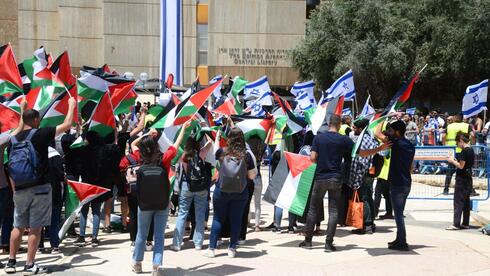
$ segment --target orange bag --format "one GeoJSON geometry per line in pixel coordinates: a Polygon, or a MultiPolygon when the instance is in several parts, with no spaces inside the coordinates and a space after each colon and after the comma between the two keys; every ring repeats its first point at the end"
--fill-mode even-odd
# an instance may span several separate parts
{"type": "Polygon", "coordinates": [[[350,199],[348,205],[348,209],[346,221],[346,225],[351,226],[357,229],[362,229],[363,227],[364,205],[364,204],[359,198],[358,192],[359,191],[355,190],[353,196],[351,200],[350,199]]]}

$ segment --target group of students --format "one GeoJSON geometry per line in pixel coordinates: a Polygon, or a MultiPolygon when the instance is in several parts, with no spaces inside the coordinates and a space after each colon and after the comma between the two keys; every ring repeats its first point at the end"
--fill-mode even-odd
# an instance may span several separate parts
{"type": "MultiPolygon", "coordinates": [[[[103,138],[95,131],[83,131],[85,146],[77,148],[70,147],[78,137],[79,129],[72,129],[73,112],[76,102],[70,98],[69,112],[63,123],[54,128],[39,128],[40,118],[36,110],[25,110],[25,102],[21,107],[22,120],[17,129],[0,136],[1,155],[8,148],[8,166],[0,169],[0,214],[7,214],[6,210],[13,207],[13,220],[9,229],[9,217],[2,217],[2,244],[9,234],[9,258],[5,268],[6,273],[16,273],[16,257],[24,231],[28,230],[27,260],[23,270],[26,275],[42,273],[47,269],[34,263],[39,246],[43,244],[42,229],[47,225],[52,252],[58,254],[60,241],[58,235],[64,198],[66,194],[65,178],[106,187],[110,191],[83,206],[80,216],[80,230],[74,245],[82,247],[86,245],[85,232],[89,208],[93,217],[93,226],[90,244],[94,247],[99,246],[98,233],[103,209],[105,232],[110,232],[110,217],[114,195],[121,201],[122,225],[130,234],[132,257],[132,271],[141,274],[144,251],[153,250],[153,274],[158,275],[162,267],[165,230],[169,214],[178,209],[171,250],[181,251],[187,221],[192,220],[192,240],[196,250],[203,250],[204,232],[212,201],[213,217],[210,231],[209,246],[204,255],[213,258],[222,238],[229,237],[228,257],[235,257],[237,245],[245,243],[252,197],[255,205],[255,230],[260,231],[260,211],[262,188],[260,166],[266,147],[265,142],[256,135],[246,140],[244,134],[229,118],[225,121],[227,144],[225,148],[215,148],[209,136],[192,134],[186,138],[182,155],[176,163],[171,162],[177,155],[191,122],[184,123],[173,145],[162,151],[158,141],[162,134],[154,129],[145,128],[147,108],[141,107],[138,111],[139,121],[131,126],[123,114],[118,119],[118,132],[103,138]],[[176,177],[172,187],[170,177],[176,177]]],[[[400,119],[376,129],[375,137],[360,134],[368,125],[368,120],[358,120],[353,123],[331,114],[327,129],[314,137],[311,132],[293,137],[303,147],[292,147],[293,151],[310,156],[311,161],[318,163],[315,178],[303,220],[305,240],[299,246],[311,249],[313,233],[323,219],[323,198],[328,191],[328,223],[325,251],[336,251],[333,241],[337,225],[345,225],[346,204],[353,190],[357,190],[367,209],[362,229],[353,230],[357,234],[364,234],[367,226],[375,233],[375,220],[381,196],[373,198],[373,178],[379,179],[377,186],[389,185],[388,194],[380,192],[393,207],[397,228],[397,237],[388,247],[395,250],[408,250],[403,213],[411,185],[411,170],[415,147],[405,136],[407,125],[400,119]],[[362,139],[356,157],[352,159],[351,153],[357,139],[362,139]]],[[[447,160],[457,168],[455,200],[455,228],[467,227],[469,220],[468,171],[473,163],[468,145],[469,136],[459,132],[455,140],[464,153],[447,160]],[[458,223],[463,213],[463,224],[458,223]]],[[[280,233],[282,214],[281,208],[275,208],[272,230],[280,233]]],[[[298,218],[289,213],[288,232],[294,232],[298,218]]],[[[275,150],[271,161],[273,172],[281,155],[275,150]]],[[[217,132],[214,145],[219,145],[220,131],[217,132]]]]}

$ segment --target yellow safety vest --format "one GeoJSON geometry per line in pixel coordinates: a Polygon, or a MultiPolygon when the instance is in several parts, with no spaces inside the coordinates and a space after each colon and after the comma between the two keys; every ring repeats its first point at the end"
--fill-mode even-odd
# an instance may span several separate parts
{"type": "Polygon", "coordinates": [[[350,126],[346,124],[342,124],[338,132],[340,133],[338,134],[345,135],[346,135],[346,131],[348,127],[349,128],[350,126]]]}
{"type": "MultiPolygon", "coordinates": [[[[390,158],[383,157],[384,159],[384,161],[383,166],[379,175],[378,174],[378,178],[386,180],[388,180],[389,172],[391,157],[391,149],[389,155],[390,158]]],[[[388,122],[386,121],[385,121],[382,128],[382,131],[385,131],[388,122]]]]}
{"type": "MultiPolygon", "coordinates": [[[[469,124],[462,122],[456,122],[448,125],[447,129],[446,138],[446,145],[449,146],[455,146],[457,145],[456,141],[456,137],[457,133],[461,131],[462,132],[468,134],[469,124]]],[[[456,147],[456,152],[459,153],[462,151],[459,147],[456,147]]]]}

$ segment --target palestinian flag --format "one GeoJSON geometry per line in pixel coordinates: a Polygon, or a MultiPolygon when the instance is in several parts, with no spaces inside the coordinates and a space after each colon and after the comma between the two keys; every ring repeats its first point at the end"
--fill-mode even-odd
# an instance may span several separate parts
{"type": "Polygon", "coordinates": [[[299,132],[305,127],[307,126],[307,123],[297,117],[293,114],[292,109],[288,102],[281,98],[277,93],[273,92],[272,92],[274,97],[279,104],[282,110],[286,117],[287,127],[285,130],[283,127],[283,131],[286,136],[289,136],[299,132]]]}
{"type": "Polygon", "coordinates": [[[70,145],[70,149],[73,149],[83,147],[85,144],[84,140],[82,136],[80,136],[70,145]]]}
{"type": "Polygon", "coordinates": [[[78,95],[84,100],[79,103],[79,108],[82,109],[86,101],[90,101],[99,102],[100,100],[108,89],[107,81],[100,77],[85,71],[80,71],[81,77],[77,79],[77,83],[78,95]]]}
{"type": "Polygon", "coordinates": [[[237,106],[235,104],[235,100],[231,98],[225,98],[223,102],[222,103],[218,103],[218,107],[214,108],[213,112],[225,115],[240,115],[242,110],[240,106],[240,108],[241,109],[237,110],[237,106]]]}
{"type": "MultiPolygon", "coordinates": [[[[60,94],[57,97],[44,112],[41,113],[41,118],[40,127],[55,127],[58,125],[62,124],[66,117],[68,113],[69,108],[68,101],[70,97],[77,98],[77,94],[76,87],[72,87],[69,91],[65,91],[60,94]]],[[[77,107],[75,107],[73,119],[73,124],[76,124],[78,121],[78,112],[77,107]]]]}
{"type": "Polygon", "coordinates": [[[11,130],[12,129],[17,128],[20,121],[20,113],[19,113],[2,103],[0,103],[0,114],[1,114],[0,119],[1,127],[0,129],[0,133],[11,130]]]}
{"type": "Polygon", "coordinates": [[[109,92],[111,100],[112,105],[114,108],[114,114],[117,115],[122,113],[126,113],[130,112],[130,107],[134,105],[137,95],[134,89],[135,81],[130,81],[128,82],[124,82],[116,84],[109,86],[109,92]]]}
{"type": "Polygon", "coordinates": [[[164,128],[169,127],[175,125],[180,125],[184,123],[188,120],[192,118],[197,111],[201,108],[211,95],[215,88],[221,84],[223,80],[218,81],[204,89],[199,91],[182,101],[179,105],[175,106],[171,111],[162,118],[154,123],[152,127],[157,128],[164,128]]]}
{"type": "Polygon", "coordinates": [[[237,76],[233,79],[233,83],[230,90],[230,94],[228,96],[231,100],[238,115],[241,115],[243,112],[243,108],[240,103],[239,98],[239,93],[244,90],[245,86],[249,82],[243,78],[239,76],[237,76]]]}
{"type": "Polygon", "coordinates": [[[75,209],[65,221],[58,234],[59,238],[62,239],[70,226],[72,224],[84,205],[90,202],[96,198],[106,193],[111,191],[105,188],[90,184],[68,180],[67,182],[70,188],[74,190],[79,201],[78,207],[75,209]]]}
{"type": "Polygon", "coordinates": [[[411,94],[411,92],[415,83],[419,78],[419,72],[416,72],[409,82],[405,82],[402,86],[395,94],[385,109],[382,113],[382,115],[386,115],[392,112],[396,112],[399,108],[401,108],[406,101],[410,98],[411,94]]]}
{"type": "Polygon", "coordinates": [[[20,107],[21,103],[25,96],[22,93],[16,92],[10,99],[4,102],[5,105],[19,113],[21,112],[21,108],[20,107]]]}
{"type": "Polygon", "coordinates": [[[240,122],[236,123],[236,127],[240,128],[243,132],[245,137],[245,140],[248,140],[251,136],[255,135],[259,137],[263,140],[265,141],[266,138],[268,133],[273,125],[272,120],[268,118],[262,119],[256,118],[258,119],[246,119],[240,122]]]}
{"type": "Polygon", "coordinates": [[[0,47],[0,95],[3,95],[7,96],[18,92],[23,94],[23,85],[22,81],[17,65],[13,51],[10,44],[7,44],[0,47]]]}
{"type": "Polygon", "coordinates": [[[26,84],[30,83],[30,87],[33,88],[42,85],[42,83],[38,83],[39,78],[35,75],[50,65],[50,56],[46,52],[42,45],[40,48],[33,52],[33,56],[29,59],[24,60],[19,66],[19,70],[21,74],[23,83],[26,84]]]}
{"type": "Polygon", "coordinates": [[[45,68],[38,73],[36,74],[37,80],[38,78],[37,82],[39,86],[53,86],[55,89],[55,93],[59,93],[66,90],[66,88],[63,81],[59,79],[56,75],[47,68],[45,68]]]}
{"type": "Polygon", "coordinates": [[[56,96],[56,88],[53,86],[39,86],[30,90],[28,94],[26,95],[27,107],[30,109],[34,109],[39,111],[49,106],[51,102],[56,96]]]}
{"type": "Polygon", "coordinates": [[[76,84],[76,77],[71,73],[71,69],[68,52],[64,51],[50,66],[48,66],[49,70],[60,80],[62,81],[67,88],[70,88],[76,84]]]}
{"type": "Polygon", "coordinates": [[[92,115],[89,126],[88,131],[95,131],[99,133],[103,137],[104,137],[112,133],[116,127],[115,122],[115,118],[113,110],[108,93],[106,93],[102,98],[96,107],[92,115]]]}
{"type": "Polygon", "coordinates": [[[309,156],[305,156],[284,151],[281,155],[281,159],[272,178],[272,180],[264,196],[264,200],[269,202],[281,208],[299,216],[303,216],[313,181],[316,168],[316,164],[310,161],[309,156]]]}
{"type": "Polygon", "coordinates": [[[344,97],[342,96],[335,98],[327,102],[323,100],[324,96],[323,95],[319,102],[320,103],[317,107],[314,113],[310,117],[312,133],[316,135],[320,128],[327,126],[331,115],[334,114],[341,116],[344,102],[344,97]]]}

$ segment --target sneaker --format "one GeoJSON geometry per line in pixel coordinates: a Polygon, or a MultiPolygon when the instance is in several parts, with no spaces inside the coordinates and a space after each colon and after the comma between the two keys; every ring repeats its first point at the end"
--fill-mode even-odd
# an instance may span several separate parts
{"type": "Polygon", "coordinates": [[[177,246],[173,245],[171,245],[170,249],[173,251],[177,252],[181,250],[181,248],[177,246]]]}
{"type": "Polygon", "coordinates": [[[153,246],[152,242],[146,242],[145,251],[149,252],[152,251],[153,251],[153,246]]]}
{"type": "Polygon", "coordinates": [[[409,251],[409,247],[407,243],[394,243],[390,245],[389,244],[388,249],[392,250],[405,251],[409,251]]]}
{"type": "Polygon", "coordinates": [[[131,241],[130,247],[130,251],[133,252],[134,252],[135,244],[134,240],[132,243],[131,241]]]}
{"type": "Polygon", "coordinates": [[[112,233],[112,230],[110,226],[108,227],[104,227],[102,231],[104,233],[108,233],[106,234],[112,233]]]}
{"type": "Polygon", "coordinates": [[[202,250],[202,246],[200,245],[195,245],[195,250],[199,251],[202,250]]]}
{"type": "Polygon", "coordinates": [[[60,247],[55,247],[51,249],[51,254],[60,254],[61,252],[59,248],[60,247]]]}
{"type": "Polygon", "coordinates": [[[461,230],[461,228],[453,225],[451,225],[447,227],[446,230],[452,230],[450,231],[455,230],[461,230]]]}
{"type": "Polygon", "coordinates": [[[337,250],[335,246],[331,243],[326,243],[325,245],[324,252],[335,252],[337,250]]]}
{"type": "Polygon", "coordinates": [[[281,228],[277,227],[276,227],[272,229],[272,232],[280,234],[281,232],[281,228]]]}
{"type": "Polygon", "coordinates": [[[361,228],[362,229],[354,229],[350,231],[354,234],[361,235],[362,235],[366,233],[366,230],[361,228]]]}
{"type": "Polygon", "coordinates": [[[461,225],[461,229],[466,229],[464,230],[470,229],[470,226],[468,225],[461,225]]]}
{"type": "Polygon", "coordinates": [[[302,241],[299,245],[299,247],[307,249],[311,249],[312,247],[312,242],[310,241],[302,241]]]}
{"type": "Polygon", "coordinates": [[[76,241],[75,240],[73,244],[76,246],[80,247],[84,247],[85,245],[85,238],[80,236],[79,236],[76,241]]]}
{"type": "Polygon", "coordinates": [[[443,195],[449,195],[449,189],[444,189],[443,191],[443,195]]]}
{"type": "Polygon", "coordinates": [[[293,234],[295,233],[295,231],[294,227],[288,227],[288,233],[293,234]]]}
{"type": "Polygon", "coordinates": [[[236,249],[232,248],[228,248],[228,252],[227,253],[229,258],[235,258],[236,254],[236,249]]]}
{"type": "Polygon", "coordinates": [[[210,258],[214,258],[215,256],[215,249],[208,248],[204,254],[204,256],[210,258]]]}
{"type": "Polygon", "coordinates": [[[141,273],[142,273],[142,266],[141,262],[133,262],[131,266],[132,266],[132,271],[138,274],[141,273]]]}
{"type": "Polygon", "coordinates": [[[100,242],[97,238],[92,238],[91,242],[91,246],[94,247],[94,248],[99,246],[100,242]]]}
{"type": "Polygon", "coordinates": [[[160,267],[154,267],[152,271],[152,274],[150,275],[154,276],[158,276],[163,275],[163,274],[160,269],[160,267]]]}
{"type": "Polygon", "coordinates": [[[268,226],[264,228],[267,229],[271,229],[275,228],[275,224],[273,223],[272,223],[268,226]]]}
{"type": "Polygon", "coordinates": [[[390,219],[394,219],[394,216],[391,214],[384,214],[386,215],[379,216],[380,221],[381,220],[390,219]]]}
{"type": "Polygon", "coordinates": [[[47,268],[40,266],[34,263],[35,264],[29,265],[31,266],[26,265],[24,266],[23,275],[29,275],[44,274],[48,272],[47,268]]]}
{"type": "Polygon", "coordinates": [[[12,274],[16,273],[16,260],[14,259],[9,259],[5,267],[4,271],[8,274],[12,274]]]}

